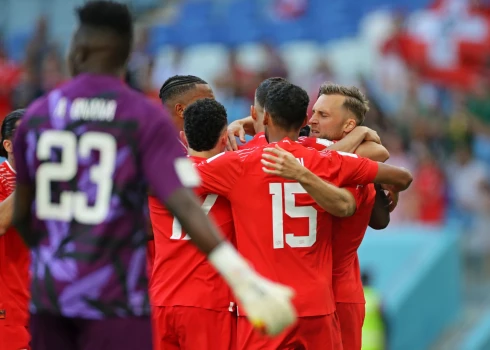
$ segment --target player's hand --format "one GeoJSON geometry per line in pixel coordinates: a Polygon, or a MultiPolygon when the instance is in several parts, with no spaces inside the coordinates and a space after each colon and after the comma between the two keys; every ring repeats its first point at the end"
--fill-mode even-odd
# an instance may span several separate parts
{"type": "Polygon", "coordinates": [[[396,207],[398,203],[399,197],[399,191],[395,190],[397,189],[390,185],[384,185],[384,184],[380,186],[384,189],[382,190],[388,191],[387,196],[388,202],[389,202],[388,206],[390,214],[392,212],[393,212],[396,207]]]}
{"type": "Polygon", "coordinates": [[[306,170],[293,155],[276,144],[274,148],[264,148],[261,161],[264,166],[262,169],[266,174],[276,175],[287,179],[299,181],[304,174],[306,170]]]}
{"type": "Polygon", "coordinates": [[[364,126],[361,126],[361,129],[362,127],[365,134],[364,142],[365,141],[372,141],[376,143],[381,144],[381,140],[377,132],[374,130],[364,126]]]}
{"type": "Polygon", "coordinates": [[[249,320],[254,327],[263,332],[271,336],[279,334],[286,328],[294,324],[297,318],[295,309],[291,302],[294,292],[291,288],[273,282],[253,273],[252,278],[248,279],[248,283],[242,285],[235,289],[235,293],[246,313],[249,320]]]}
{"type": "Polygon", "coordinates": [[[245,143],[246,141],[245,137],[246,135],[243,123],[241,120],[236,120],[228,125],[228,142],[226,148],[227,151],[234,151],[238,150],[238,146],[236,141],[236,137],[239,137],[239,139],[241,143],[245,143]]]}

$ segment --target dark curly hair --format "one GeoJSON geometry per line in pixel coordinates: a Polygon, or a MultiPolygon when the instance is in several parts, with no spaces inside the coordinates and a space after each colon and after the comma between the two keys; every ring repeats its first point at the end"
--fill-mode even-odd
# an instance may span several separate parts
{"type": "Polygon", "coordinates": [[[6,116],[2,123],[1,128],[0,156],[6,158],[9,156],[3,145],[3,140],[11,140],[14,135],[16,128],[16,124],[23,116],[25,112],[25,109],[20,109],[12,112],[6,116]]]}
{"type": "Polygon", "coordinates": [[[299,130],[302,126],[307,115],[307,110],[309,103],[309,98],[307,92],[300,87],[288,82],[280,82],[271,86],[268,92],[264,107],[265,111],[269,113],[275,124],[288,131],[295,130],[299,130]]]}
{"type": "Polygon", "coordinates": [[[110,48],[114,51],[112,59],[114,65],[124,65],[127,61],[131,52],[133,39],[133,26],[132,17],[127,5],[112,1],[89,1],[82,6],[77,8],[76,11],[81,27],[96,31],[99,33],[109,32],[117,39],[112,41],[110,48]]]}
{"type": "Polygon", "coordinates": [[[216,146],[223,131],[227,126],[227,112],[223,105],[215,100],[207,98],[196,101],[189,105],[184,111],[184,131],[190,148],[196,151],[207,151],[212,149],[216,146]]]}
{"type": "Polygon", "coordinates": [[[196,76],[190,75],[175,75],[165,81],[160,90],[159,96],[161,100],[164,104],[171,99],[176,96],[184,93],[191,90],[197,86],[195,85],[207,85],[208,83],[202,79],[196,76]]]}
{"type": "Polygon", "coordinates": [[[256,90],[255,96],[256,100],[257,101],[259,106],[264,107],[268,91],[269,91],[270,87],[277,83],[287,82],[287,80],[283,78],[279,77],[273,77],[265,80],[261,82],[256,90]]]}

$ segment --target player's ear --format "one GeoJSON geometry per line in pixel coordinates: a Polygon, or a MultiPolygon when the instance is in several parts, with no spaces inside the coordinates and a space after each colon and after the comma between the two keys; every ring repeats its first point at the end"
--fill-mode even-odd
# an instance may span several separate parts
{"type": "Polygon", "coordinates": [[[12,142],[9,140],[4,140],[3,142],[3,146],[7,153],[12,153],[13,151],[12,142]]]}
{"type": "Polygon", "coordinates": [[[254,105],[251,105],[250,110],[250,114],[253,120],[256,121],[257,119],[256,111],[254,105]]]}
{"type": "Polygon", "coordinates": [[[185,106],[181,105],[183,104],[177,103],[179,104],[176,104],[174,108],[175,108],[176,114],[179,118],[183,119],[183,115],[185,107],[185,106]]]}
{"type": "Polygon", "coordinates": [[[188,144],[186,136],[184,131],[180,131],[179,135],[181,142],[186,146],[184,147],[188,148],[188,144]]]}
{"type": "Polygon", "coordinates": [[[352,118],[348,118],[344,126],[344,132],[346,133],[350,133],[357,125],[356,121],[352,118]]]}
{"type": "Polygon", "coordinates": [[[270,114],[266,111],[264,111],[264,114],[263,125],[268,125],[270,120],[270,114]]]}

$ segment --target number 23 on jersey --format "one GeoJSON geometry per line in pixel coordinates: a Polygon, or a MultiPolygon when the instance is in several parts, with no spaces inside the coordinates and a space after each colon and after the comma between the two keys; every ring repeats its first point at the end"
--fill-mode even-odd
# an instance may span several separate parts
{"type": "Polygon", "coordinates": [[[113,187],[113,177],[116,164],[117,144],[116,139],[110,134],[102,132],[86,132],[78,138],[73,132],[61,130],[49,130],[42,133],[37,144],[36,154],[41,163],[36,172],[36,216],[42,220],[57,220],[67,222],[74,220],[82,224],[95,225],[102,223],[109,215],[111,195],[113,187]],[[54,203],[51,197],[51,183],[56,182],[69,182],[76,178],[79,169],[78,158],[90,158],[92,151],[99,151],[99,164],[90,164],[88,169],[89,179],[97,187],[94,205],[89,205],[88,194],[82,191],[64,191],[60,193],[59,203],[54,203]],[[60,150],[61,158],[59,162],[50,162],[51,154],[54,149],[60,150]]]}

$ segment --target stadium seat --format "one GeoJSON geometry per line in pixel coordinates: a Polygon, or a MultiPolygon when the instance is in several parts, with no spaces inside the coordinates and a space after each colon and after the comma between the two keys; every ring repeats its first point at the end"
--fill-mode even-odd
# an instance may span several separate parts
{"type": "Polygon", "coordinates": [[[223,45],[217,44],[202,44],[187,48],[184,52],[182,59],[182,64],[181,69],[189,74],[196,75],[208,81],[213,81],[218,74],[223,71],[223,67],[227,67],[228,63],[228,50],[223,45]]]}
{"type": "Polygon", "coordinates": [[[251,44],[247,44],[239,46],[237,50],[238,59],[239,63],[247,69],[251,70],[256,71],[263,69],[266,65],[267,61],[267,54],[265,48],[260,44],[249,43],[251,44]]]}
{"type": "Polygon", "coordinates": [[[296,81],[300,78],[309,75],[315,70],[321,56],[321,51],[320,47],[317,43],[310,41],[300,41],[296,42],[292,42],[284,44],[280,47],[280,52],[287,66],[291,80],[296,81]]]}
{"type": "Polygon", "coordinates": [[[356,80],[358,74],[363,73],[370,68],[370,64],[372,61],[372,53],[368,50],[361,40],[357,38],[352,38],[348,39],[343,39],[332,41],[326,44],[323,49],[325,55],[331,64],[333,69],[339,76],[339,77],[348,81],[356,80]]]}
{"type": "Polygon", "coordinates": [[[389,11],[380,10],[380,11],[371,12],[364,16],[359,25],[359,34],[362,40],[368,43],[370,47],[374,48],[378,48],[386,39],[388,39],[393,32],[394,28],[394,19],[392,13],[389,11]]]}

